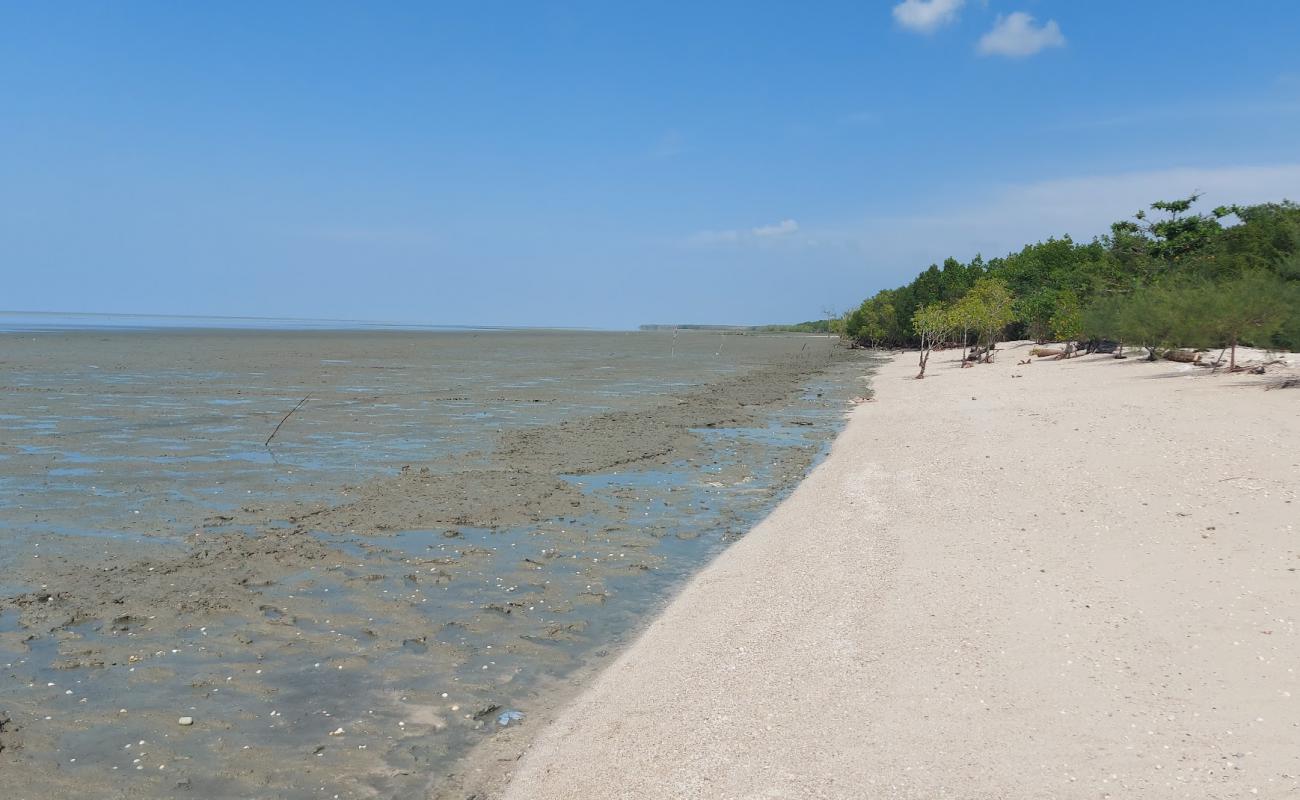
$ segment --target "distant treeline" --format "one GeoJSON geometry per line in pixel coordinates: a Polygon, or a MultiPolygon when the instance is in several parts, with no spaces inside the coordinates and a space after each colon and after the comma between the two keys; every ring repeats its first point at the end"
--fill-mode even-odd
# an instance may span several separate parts
{"type": "Polygon", "coordinates": [[[935,337],[966,341],[969,334],[985,342],[1002,338],[1072,341],[1105,339],[1148,348],[1152,356],[1167,347],[1222,347],[1240,343],[1273,349],[1300,349],[1300,205],[1289,201],[1249,206],[1222,206],[1207,214],[1191,211],[1199,196],[1153,203],[1150,211],[1112,225],[1108,234],[1080,244],[1066,237],[1028,245],[1018,252],[985,262],[979,255],[966,264],[949,257],[942,266],[932,265],[906,286],[879,292],[836,321],[841,335],[866,346],[914,346],[935,337]]]}
{"type": "Polygon", "coordinates": [[[829,333],[836,332],[838,328],[836,320],[824,319],[784,325],[778,324],[752,327],[748,329],[757,332],[788,332],[811,333],[829,333]]]}
{"type": "Polygon", "coordinates": [[[745,326],[723,325],[695,324],[643,324],[639,326],[639,330],[644,331],[661,331],[684,330],[729,332],[746,330],[745,326]]]}
{"type": "Polygon", "coordinates": [[[829,333],[840,332],[840,320],[825,319],[791,324],[775,324],[759,326],[741,326],[690,324],[675,325],[669,324],[643,324],[638,327],[643,331],[684,330],[696,330],[720,332],[763,333],[797,332],[802,333],[829,333]]]}

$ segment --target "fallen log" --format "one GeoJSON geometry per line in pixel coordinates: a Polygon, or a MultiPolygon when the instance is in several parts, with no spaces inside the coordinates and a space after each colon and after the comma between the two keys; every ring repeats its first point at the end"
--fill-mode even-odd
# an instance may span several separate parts
{"type": "Polygon", "coordinates": [[[1181,363],[1198,363],[1202,356],[1202,352],[1183,349],[1181,350],[1173,350],[1167,351],[1164,355],[1164,359],[1181,363]]]}

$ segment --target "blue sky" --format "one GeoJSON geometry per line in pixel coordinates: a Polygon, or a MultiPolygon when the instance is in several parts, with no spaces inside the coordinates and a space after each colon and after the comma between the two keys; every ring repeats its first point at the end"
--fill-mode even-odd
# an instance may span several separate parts
{"type": "Polygon", "coordinates": [[[1002,254],[1024,242],[1067,233],[1086,239],[1151,200],[1204,190],[1207,203],[1300,198],[1300,3],[1287,0],[1226,3],[997,0],[815,3],[32,3],[0,2],[0,263],[5,277],[0,309],[321,317],[441,323],[631,327],[643,322],[768,322],[806,320],[907,280],[932,260],[1002,254]]]}

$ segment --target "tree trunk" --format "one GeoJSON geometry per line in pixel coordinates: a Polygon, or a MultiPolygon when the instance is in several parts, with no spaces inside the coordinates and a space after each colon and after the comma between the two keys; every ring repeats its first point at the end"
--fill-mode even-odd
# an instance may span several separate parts
{"type": "Polygon", "coordinates": [[[1230,339],[1230,358],[1229,373],[1235,371],[1235,352],[1237,345],[1237,336],[1234,332],[1230,339]]]}

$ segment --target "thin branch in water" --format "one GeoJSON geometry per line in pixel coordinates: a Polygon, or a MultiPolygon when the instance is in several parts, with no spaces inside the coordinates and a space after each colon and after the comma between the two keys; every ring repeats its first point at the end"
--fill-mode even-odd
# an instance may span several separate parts
{"type": "Polygon", "coordinates": [[[271,441],[286,421],[310,399],[310,395],[307,395],[294,406],[281,420],[275,427],[270,435],[264,443],[264,447],[269,447],[271,441]]]}

